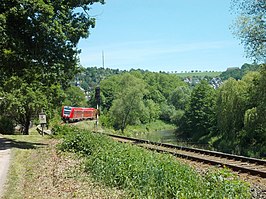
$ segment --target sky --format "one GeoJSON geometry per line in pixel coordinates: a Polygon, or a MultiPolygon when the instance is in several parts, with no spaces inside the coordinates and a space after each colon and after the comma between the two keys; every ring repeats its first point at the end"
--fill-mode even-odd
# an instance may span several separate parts
{"type": "Polygon", "coordinates": [[[171,72],[182,72],[194,70],[207,71],[224,71],[229,67],[240,67],[245,63],[250,63],[251,61],[245,57],[244,49],[239,39],[234,36],[231,29],[235,17],[230,9],[230,0],[167,0],[163,1],[155,0],[106,0],[104,5],[98,4],[91,5],[90,15],[96,18],[96,25],[94,29],[90,29],[90,36],[86,39],[82,39],[78,46],[81,49],[80,60],[81,65],[85,67],[101,67],[124,70],[137,69],[147,70],[156,72],[160,71],[171,72]]]}

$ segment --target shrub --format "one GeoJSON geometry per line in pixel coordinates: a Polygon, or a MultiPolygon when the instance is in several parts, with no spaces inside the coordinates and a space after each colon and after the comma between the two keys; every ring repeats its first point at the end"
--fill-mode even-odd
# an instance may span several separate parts
{"type": "Polygon", "coordinates": [[[86,157],[85,167],[86,171],[90,172],[96,180],[100,181],[110,186],[114,186],[126,190],[134,198],[223,198],[249,198],[250,196],[248,185],[240,181],[237,177],[225,170],[208,172],[206,175],[202,176],[189,166],[179,162],[172,156],[168,154],[160,154],[150,151],[128,144],[118,143],[103,135],[90,133],[91,132],[81,131],[67,135],[60,147],[62,150],[75,152],[82,154],[86,157]]]}
{"type": "Polygon", "coordinates": [[[4,116],[0,116],[0,133],[3,134],[14,134],[14,124],[13,120],[8,118],[4,116]]]}

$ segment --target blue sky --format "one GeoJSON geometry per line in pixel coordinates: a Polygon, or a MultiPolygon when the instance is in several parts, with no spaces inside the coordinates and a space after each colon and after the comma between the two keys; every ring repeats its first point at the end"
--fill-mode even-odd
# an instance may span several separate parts
{"type": "Polygon", "coordinates": [[[151,71],[179,71],[177,72],[194,70],[209,71],[223,71],[230,67],[240,67],[245,63],[250,63],[250,60],[245,58],[244,49],[237,38],[234,37],[230,28],[235,17],[230,11],[230,0],[167,0],[163,1],[155,0],[106,0],[106,5],[96,4],[92,5],[90,15],[96,17],[96,27],[91,29],[89,38],[80,41],[79,48],[83,51],[80,55],[80,62],[83,67],[102,67],[102,52],[104,52],[104,59],[105,67],[124,70],[137,69],[138,68],[151,71]]]}

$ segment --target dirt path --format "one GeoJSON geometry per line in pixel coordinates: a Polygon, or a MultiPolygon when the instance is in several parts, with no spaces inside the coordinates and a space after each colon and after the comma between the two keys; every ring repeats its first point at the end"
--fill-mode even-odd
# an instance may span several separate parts
{"type": "Polygon", "coordinates": [[[4,138],[0,135],[0,199],[3,193],[4,187],[4,186],[6,179],[8,171],[10,158],[11,150],[10,142],[9,140],[4,138]]]}

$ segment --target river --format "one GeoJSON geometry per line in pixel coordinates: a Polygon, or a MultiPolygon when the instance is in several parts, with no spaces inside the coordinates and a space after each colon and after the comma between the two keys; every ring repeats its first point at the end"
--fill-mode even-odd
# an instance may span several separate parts
{"type": "Polygon", "coordinates": [[[177,136],[175,134],[175,130],[161,130],[159,131],[143,133],[137,133],[133,135],[134,137],[138,138],[152,141],[156,142],[167,143],[178,144],[177,136]]]}
{"type": "Polygon", "coordinates": [[[168,143],[181,146],[193,147],[206,149],[210,148],[206,145],[199,144],[183,141],[179,140],[176,134],[175,128],[170,130],[163,130],[151,132],[141,133],[137,133],[133,135],[133,137],[148,140],[156,142],[167,143],[168,143]]]}

